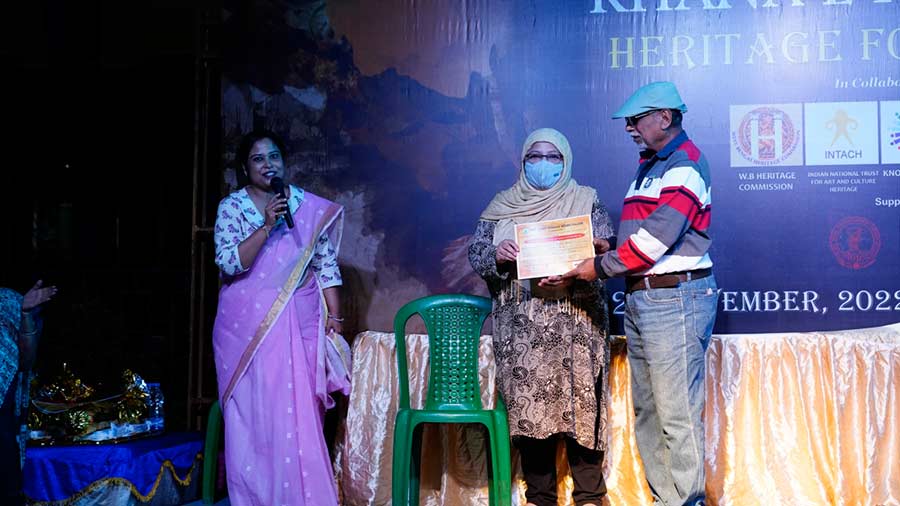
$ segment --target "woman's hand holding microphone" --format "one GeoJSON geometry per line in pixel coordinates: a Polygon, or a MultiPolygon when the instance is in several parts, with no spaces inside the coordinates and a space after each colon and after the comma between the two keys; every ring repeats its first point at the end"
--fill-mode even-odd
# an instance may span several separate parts
{"type": "Polygon", "coordinates": [[[286,213],[288,206],[286,197],[275,194],[269,201],[264,209],[265,213],[265,220],[263,228],[265,229],[267,236],[275,226],[279,217],[280,217],[286,213]]]}

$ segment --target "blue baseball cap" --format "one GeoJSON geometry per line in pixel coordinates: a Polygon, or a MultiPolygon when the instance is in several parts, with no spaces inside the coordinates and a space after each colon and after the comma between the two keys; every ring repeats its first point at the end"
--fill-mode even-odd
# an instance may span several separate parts
{"type": "Polygon", "coordinates": [[[665,81],[650,83],[640,88],[632,94],[612,117],[614,119],[632,117],[649,111],[663,109],[674,109],[686,114],[687,108],[673,83],[665,81]]]}

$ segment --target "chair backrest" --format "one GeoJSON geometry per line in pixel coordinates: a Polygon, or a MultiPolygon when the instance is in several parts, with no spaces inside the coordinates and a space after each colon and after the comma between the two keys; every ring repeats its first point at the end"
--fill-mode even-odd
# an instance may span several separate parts
{"type": "Polygon", "coordinates": [[[406,322],[415,314],[419,314],[424,321],[428,333],[430,369],[425,409],[436,410],[482,410],[478,368],[478,351],[482,325],[491,310],[491,300],[484,297],[462,294],[447,294],[430,296],[414,300],[403,306],[397,313],[394,323],[400,393],[399,408],[409,408],[409,390],[405,332],[406,322]]]}

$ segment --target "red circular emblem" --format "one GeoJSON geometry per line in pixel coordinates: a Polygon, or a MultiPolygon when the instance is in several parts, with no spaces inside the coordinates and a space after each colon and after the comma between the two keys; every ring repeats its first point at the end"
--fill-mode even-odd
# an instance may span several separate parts
{"type": "Polygon", "coordinates": [[[790,115],[783,110],[771,107],[758,107],[743,116],[737,130],[731,133],[739,153],[748,161],[761,165],[775,165],[788,159],[798,145],[799,135],[790,115]]]}
{"type": "Polygon", "coordinates": [[[840,265],[846,268],[856,270],[868,267],[874,263],[881,246],[880,232],[874,223],[865,218],[857,216],[850,216],[841,220],[832,228],[829,239],[830,249],[840,265]]]}

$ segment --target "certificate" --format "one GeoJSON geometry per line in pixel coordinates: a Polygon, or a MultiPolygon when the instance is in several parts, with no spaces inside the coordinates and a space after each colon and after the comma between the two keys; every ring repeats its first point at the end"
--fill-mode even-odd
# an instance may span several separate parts
{"type": "Polygon", "coordinates": [[[517,224],[515,228],[516,241],[519,247],[517,259],[517,271],[519,279],[536,278],[564,274],[586,259],[594,257],[592,226],[590,214],[576,217],[521,224],[517,224]]]}

